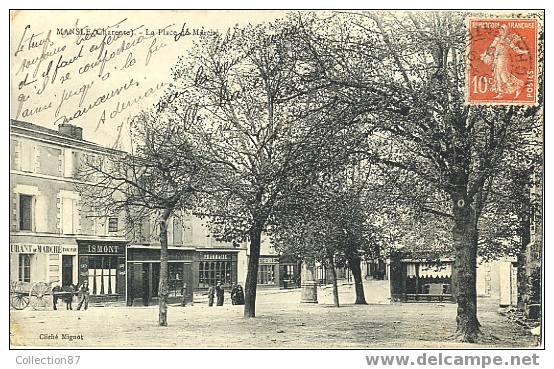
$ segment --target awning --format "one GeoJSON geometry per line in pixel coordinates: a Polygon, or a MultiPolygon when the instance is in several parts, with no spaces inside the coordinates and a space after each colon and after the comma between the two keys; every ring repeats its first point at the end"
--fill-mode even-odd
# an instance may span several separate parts
{"type": "Polygon", "coordinates": [[[407,276],[408,278],[412,278],[416,276],[416,264],[414,263],[407,263],[407,276]]]}
{"type": "Polygon", "coordinates": [[[419,267],[419,278],[446,278],[452,276],[452,267],[450,263],[446,264],[438,263],[422,263],[419,267]]]}
{"type": "Polygon", "coordinates": [[[407,278],[415,278],[417,274],[421,278],[450,278],[452,275],[452,263],[443,263],[437,262],[433,263],[407,262],[406,265],[407,278]]]}

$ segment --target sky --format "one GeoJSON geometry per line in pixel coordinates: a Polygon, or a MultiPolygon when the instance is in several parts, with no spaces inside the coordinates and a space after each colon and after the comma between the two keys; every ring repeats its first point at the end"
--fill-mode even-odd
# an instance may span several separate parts
{"type": "Polygon", "coordinates": [[[71,123],[83,128],[83,139],[107,146],[113,146],[122,143],[125,149],[125,140],[118,140],[120,130],[125,138],[128,120],[143,109],[147,109],[156,103],[171,81],[171,68],[176,62],[179,55],[183,55],[202,31],[213,30],[225,31],[237,24],[242,25],[272,20],[284,16],[283,11],[120,11],[61,11],[50,10],[46,11],[20,11],[11,13],[10,62],[10,118],[33,123],[56,130],[60,123],[71,123]]]}

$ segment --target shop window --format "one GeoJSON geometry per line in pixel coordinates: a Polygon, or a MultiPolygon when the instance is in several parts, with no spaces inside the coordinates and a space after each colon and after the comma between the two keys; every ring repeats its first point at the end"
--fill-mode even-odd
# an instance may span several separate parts
{"type": "Polygon", "coordinates": [[[295,266],[290,264],[288,265],[286,264],[281,266],[281,270],[279,278],[280,279],[280,283],[284,288],[288,288],[292,287],[296,284],[298,276],[296,275],[295,274],[295,266]]]}
{"type": "Polygon", "coordinates": [[[199,288],[206,288],[210,286],[214,286],[218,282],[228,285],[232,284],[231,262],[227,261],[205,261],[199,263],[199,288]]]}
{"type": "Polygon", "coordinates": [[[283,280],[292,281],[292,280],[294,277],[294,265],[284,265],[283,268],[283,280]]]}
{"type": "Polygon", "coordinates": [[[19,254],[19,281],[26,282],[30,282],[31,280],[30,272],[31,268],[31,254],[19,254]]]}
{"type": "Polygon", "coordinates": [[[258,279],[257,283],[259,284],[268,285],[274,285],[275,283],[275,267],[274,263],[269,265],[261,265],[259,266],[258,275],[258,279]]]}
{"type": "Polygon", "coordinates": [[[325,267],[321,265],[317,265],[319,266],[316,266],[316,278],[319,284],[327,284],[327,271],[325,267]]]}
{"type": "Polygon", "coordinates": [[[103,256],[93,256],[89,257],[88,272],[88,278],[89,286],[92,295],[116,294],[117,270],[117,256],[103,256]]]}
{"type": "Polygon", "coordinates": [[[118,218],[116,217],[110,217],[108,220],[108,231],[111,232],[117,232],[118,230],[118,218]]]}
{"type": "Polygon", "coordinates": [[[19,197],[19,230],[25,230],[32,231],[32,213],[33,196],[20,194],[19,197]]]}
{"type": "Polygon", "coordinates": [[[183,287],[184,277],[184,267],[182,263],[168,263],[169,281],[170,296],[181,296],[181,291],[183,287]]]}

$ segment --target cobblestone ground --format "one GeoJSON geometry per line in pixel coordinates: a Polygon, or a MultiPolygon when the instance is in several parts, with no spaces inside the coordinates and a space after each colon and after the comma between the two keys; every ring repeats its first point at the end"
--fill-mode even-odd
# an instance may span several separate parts
{"type": "Polygon", "coordinates": [[[121,347],[242,348],[246,347],[267,348],[367,348],[388,347],[392,348],[487,347],[529,347],[537,345],[537,339],[498,313],[495,299],[479,299],[479,318],[485,331],[494,335],[499,339],[478,345],[450,342],[449,337],[455,330],[456,304],[423,303],[352,305],[354,298],[350,287],[341,287],[341,300],[345,303],[339,309],[325,303],[330,300],[327,291],[320,291],[320,304],[299,304],[300,290],[278,291],[260,291],[257,300],[257,317],[253,319],[243,319],[243,306],[208,307],[203,301],[187,307],[170,306],[168,314],[169,327],[157,327],[157,307],[92,307],[86,311],[35,311],[29,308],[21,311],[11,311],[11,345],[74,347],[121,347]],[[70,335],[83,337],[70,339],[70,335]]]}

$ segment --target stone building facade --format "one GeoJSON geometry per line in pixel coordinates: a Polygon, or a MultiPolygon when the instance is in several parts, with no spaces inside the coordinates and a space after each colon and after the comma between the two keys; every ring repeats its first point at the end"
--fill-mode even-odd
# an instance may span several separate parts
{"type": "MultiPolygon", "coordinates": [[[[28,283],[41,282],[63,285],[78,285],[87,280],[91,289],[91,300],[98,301],[126,300],[129,305],[148,305],[156,303],[159,278],[160,249],[156,219],[144,219],[139,228],[127,229],[123,214],[98,214],[88,207],[77,189],[79,165],[88,156],[114,155],[121,152],[82,139],[82,128],[67,124],[56,130],[29,123],[12,120],[10,124],[10,280],[28,283]]],[[[247,272],[248,243],[236,244],[215,240],[205,221],[189,214],[179,214],[168,221],[169,269],[171,298],[181,301],[183,292],[191,300],[193,291],[204,290],[220,280],[228,290],[234,282],[244,284],[247,272]]],[[[261,286],[282,287],[292,280],[293,262],[286,261],[281,265],[279,256],[266,239],[263,244],[258,277],[261,286]],[[285,283],[279,275],[288,279],[285,283]]]]}

